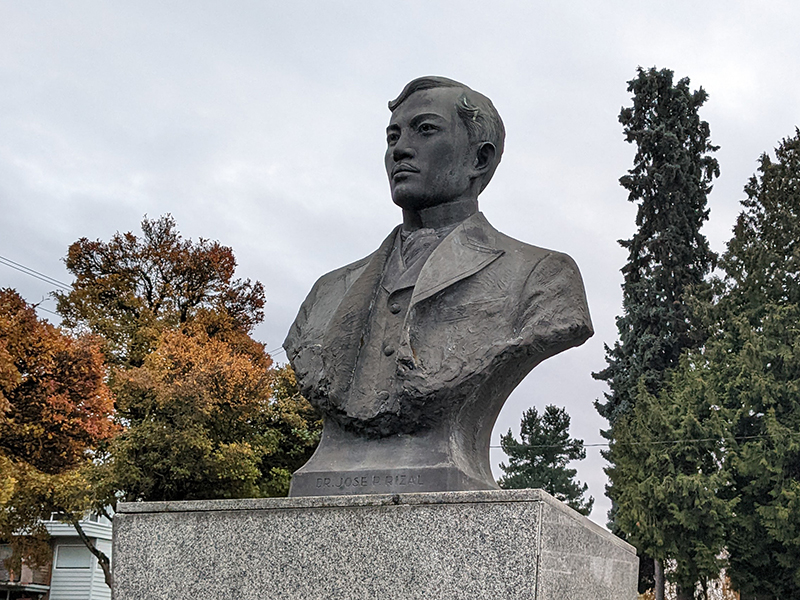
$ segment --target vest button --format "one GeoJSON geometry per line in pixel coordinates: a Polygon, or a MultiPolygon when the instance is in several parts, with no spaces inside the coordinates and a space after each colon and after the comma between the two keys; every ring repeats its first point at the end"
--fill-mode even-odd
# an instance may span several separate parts
{"type": "Polygon", "coordinates": [[[401,307],[399,303],[395,302],[392,302],[389,308],[391,313],[393,314],[397,314],[401,311],[401,307]]]}
{"type": "Polygon", "coordinates": [[[388,344],[383,347],[383,352],[386,357],[390,356],[395,352],[395,348],[388,344]]]}

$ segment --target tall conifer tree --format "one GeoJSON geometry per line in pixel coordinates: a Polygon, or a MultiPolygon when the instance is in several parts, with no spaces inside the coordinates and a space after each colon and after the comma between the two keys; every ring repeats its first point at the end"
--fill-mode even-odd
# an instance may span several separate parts
{"type": "Polygon", "coordinates": [[[594,376],[608,383],[611,390],[604,402],[595,403],[599,412],[611,425],[633,405],[640,379],[652,395],[659,392],[667,370],[676,366],[682,350],[699,346],[705,338],[686,299],[687,293],[701,291],[705,285],[704,279],[717,260],[700,228],[708,218],[707,199],[712,179],[719,175],[718,161],[709,154],[718,148],[711,144],[709,124],[699,118],[698,111],[708,97],[704,90],[690,91],[688,77],[673,84],[673,71],[639,68],[637,77],[629,82],[628,91],[633,92],[633,106],[622,110],[619,118],[628,142],[638,145],[633,168],[619,182],[629,193],[628,200],[638,204],[636,222],[638,229],[631,239],[618,242],[629,251],[628,263],[623,267],[623,315],[617,319],[620,340],[607,350],[608,367],[594,376]]]}
{"type": "Polygon", "coordinates": [[[730,498],[736,503],[736,517],[728,534],[729,572],[735,587],[741,591],[743,600],[760,600],[800,597],[800,395],[800,129],[793,138],[784,139],[776,151],[776,162],[766,154],[761,157],[758,172],[745,187],[746,199],[721,264],[725,272],[724,286],[715,310],[716,334],[705,354],[708,366],[707,377],[722,405],[730,411],[733,433],[726,459],[730,498]]]}
{"type": "Polygon", "coordinates": [[[628,200],[638,205],[634,237],[619,242],[630,253],[623,269],[623,313],[617,320],[619,341],[606,349],[607,368],[593,375],[610,386],[604,400],[596,402],[597,411],[609,421],[609,429],[602,433],[613,443],[604,455],[611,464],[607,471],[611,481],[608,492],[613,504],[610,524],[618,533],[627,534],[615,524],[614,512],[627,510],[616,501],[621,494],[620,486],[636,486],[637,474],[628,470],[620,472],[620,465],[630,464],[625,455],[632,447],[627,439],[618,439],[623,429],[630,435],[631,428],[617,428],[618,422],[630,414],[641,393],[658,399],[669,371],[677,366],[682,353],[703,343],[705,335],[692,308],[691,296],[707,294],[706,276],[714,266],[716,258],[700,229],[708,217],[707,198],[713,178],[719,175],[718,161],[709,154],[718,149],[710,143],[710,125],[699,118],[699,110],[708,97],[703,88],[691,92],[689,78],[673,83],[673,71],[639,68],[637,76],[629,82],[628,91],[633,92],[633,106],[621,109],[620,118],[627,141],[638,146],[633,167],[619,182],[629,193],[628,200]]]}

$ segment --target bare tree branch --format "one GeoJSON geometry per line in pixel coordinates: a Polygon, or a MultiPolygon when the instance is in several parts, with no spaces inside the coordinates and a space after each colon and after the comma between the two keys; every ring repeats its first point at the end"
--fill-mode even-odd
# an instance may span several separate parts
{"type": "Polygon", "coordinates": [[[109,588],[113,590],[113,578],[111,570],[110,560],[107,555],[98,549],[93,541],[87,536],[82,527],[78,518],[71,514],[65,514],[66,519],[72,524],[82,542],[97,559],[100,566],[103,571],[105,582],[109,588]]]}

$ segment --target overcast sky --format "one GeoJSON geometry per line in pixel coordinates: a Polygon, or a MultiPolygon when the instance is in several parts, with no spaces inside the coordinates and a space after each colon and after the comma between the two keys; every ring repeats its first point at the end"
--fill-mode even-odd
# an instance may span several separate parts
{"type": "MultiPolygon", "coordinates": [[[[572,434],[590,444],[603,442],[598,430],[606,425],[592,406],[605,388],[590,376],[605,365],[603,344],[616,340],[615,316],[621,311],[620,269],[627,256],[615,241],[633,235],[635,210],[617,181],[631,165],[634,148],[625,143],[617,118],[621,107],[631,102],[626,83],[639,66],[671,69],[711,95],[700,114],[709,122],[722,172],[709,199],[711,218],[704,230],[716,252],[723,250],[759,154],[770,151],[800,123],[800,3],[790,0],[765,2],[709,1],[636,2],[432,1],[380,2],[310,1],[64,2],[0,0],[0,255],[68,283],[72,281],[62,262],[69,244],[81,237],[106,240],[117,231],[137,231],[142,218],[172,213],[185,237],[214,239],[234,248],[240,277],[262,280],[268,297],[265,321],[255,333],[280,362],[285,356],[279,348],[303,298],[319,275],[371,253],[401,217],[391,202],[383,162],[388,103],[412,77],[435,74],[459,80],[490,97],[506,123],[507,139],[503,162],[479,202],[493,226],[522,241],[566,252],[576,260],[583,274],[596,333],[588,343],[540,364],[512,395],[499,418],[492,440],[518,423],[524,408],[552,403],[567,408],[572,418],[572,434]]],[[[597,447],[590,447],[578,475],[596,499],[592,520],[605,524],[604,463],[597,447]]],[[[0,286],[16,288],[27,300],[52,311],[51,286],[0,264],[0,286]]],[[[492,449],[496,476],[503,452],[492,449]]]]}

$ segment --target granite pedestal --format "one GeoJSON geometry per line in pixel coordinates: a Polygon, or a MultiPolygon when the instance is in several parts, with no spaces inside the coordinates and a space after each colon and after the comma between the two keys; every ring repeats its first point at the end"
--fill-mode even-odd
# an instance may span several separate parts
{"type": "Polygon", "coordinates": [[[632,600],[636,597],[637,559],[634,548],[538,489],[487,491],[179,502],[122,503],[114,519],[114,571],[116,600],[320,600],[324,599],[365,600],[533,599],[538,600],[632,600]]]}

